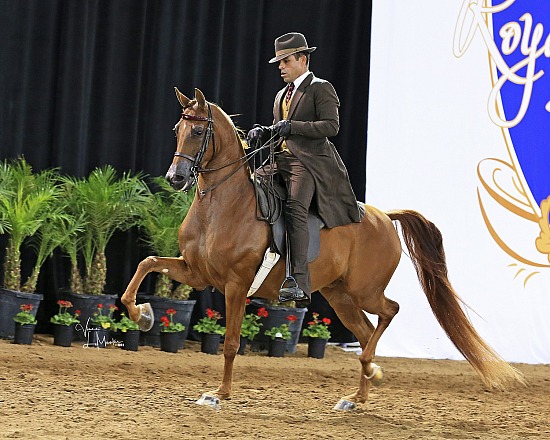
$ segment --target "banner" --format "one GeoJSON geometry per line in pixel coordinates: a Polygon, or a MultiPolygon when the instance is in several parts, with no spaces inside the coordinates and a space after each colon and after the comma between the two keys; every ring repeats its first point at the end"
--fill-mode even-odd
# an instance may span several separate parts
{"type": "MultiPolygon", "coordinates": [[[[550,107],[550,3],[533,0],[477,0],[437,1],[375,0],[373,6],[367,161],[366,202],[382,209],[415,209],[435,223],[442,232],[451,282],[468,307],[466,311],[481,336],[509,362],[550,363],[550,107]]],[[[402,306],[380,341],[378,355],[463,359],[438,325],[420,288],[411,261],[404,252],[398,269],[385,294],[402,306]]]]}

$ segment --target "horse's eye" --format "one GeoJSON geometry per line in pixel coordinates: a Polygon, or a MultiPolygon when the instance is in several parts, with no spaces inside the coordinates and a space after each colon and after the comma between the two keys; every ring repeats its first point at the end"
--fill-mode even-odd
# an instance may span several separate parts
{"type": "Polygon", "coordinates": [[[192,134],[198,136],[202,135],[203,131],[203,127],[201,126],[194,126],[192,130],[192,134]]]}

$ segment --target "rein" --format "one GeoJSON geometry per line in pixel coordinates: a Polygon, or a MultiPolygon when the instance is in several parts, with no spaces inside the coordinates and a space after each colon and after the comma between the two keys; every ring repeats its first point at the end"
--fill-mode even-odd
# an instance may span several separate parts
{"type": "Polygon", "coordinates": [[[181,157],[193,163],[191,170],[197,186],[197,190],[201,198],[208,193],[215,189],[226,181],[247,164],[248,160],[254,157],[266,148],[272,148],[273,140],[277,135],[273,135],[266,143],[256,149],[233,161],[217,168],[202,168],[201,163],[210,143],[210,139],[212,139],[214,154],[216,153],[216,146],[214,132],[214,124],[211,107],[210,103],[207,102],[208,110],[208,117],[193,115],[182,113],[181,118],[186,120],[203,121],[208,123],[201,147],[195,157],[175,151],[174,157],[181,157]],[[198,175],[221,170],[240,162],[242,162],[237,168],[225,176],[218,182],[206,189],[201,189],[198,182],[198,175]]]}

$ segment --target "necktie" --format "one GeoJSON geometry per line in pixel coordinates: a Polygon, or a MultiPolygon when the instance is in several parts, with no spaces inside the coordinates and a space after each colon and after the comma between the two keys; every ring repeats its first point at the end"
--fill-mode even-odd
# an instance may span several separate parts
{"type": "Polygon", "coordinates": [[[292,95],[294,88],[294,84],[295,83],[291,82],[288,87],[287,93],[285,99],[285,103],[288,107],[288,104],[292,96],[292,95]]]}

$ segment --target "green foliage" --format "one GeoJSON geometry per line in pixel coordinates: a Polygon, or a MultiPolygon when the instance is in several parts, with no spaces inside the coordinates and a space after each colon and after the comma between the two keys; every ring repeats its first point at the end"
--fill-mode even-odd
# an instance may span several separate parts
{"type": "Polygon", "coordinates": [[[273,327],[269,329],[267,329],[264,333],[265,335],[270,337],[273,339],[277,338],[281,338],[286,340],[290,339],[292,335],[287,324],[282,324],[281,326],[273,327]]]}
{"type": "Polygon", "coordinates": [[[103,312],[104,307],[103,304],[98,304],[97,308],[97,312],[95,313],[91,319],[91,323],[95,325],[101,326],[102,328],[107,329],[112,328],[115,323],[113,316],[113,314],[118,308],[113,304],[108,305],[109,310],[105,315],[103,312]]]}
{"type": "Polygon", "coordinates": [[[61,208],[58,204],[60,194],[59,175],[55,169],[45,170],[38,173],[33,173],[32,168],[24,158],[9,161],[5,160],[0,164],[0,232],[8,233],[8,242],[3,269],[5,288],[19,291],[23,290],[21,285],[21,247],[27,238],[35,236],[33,243],[38,252],[38,258],[31,276],[24,290],[30,292],[35,290],[39,271],[46,258],[51,254],[57,245],[55,236],[50,238],[48,233],[44,229],[52,232],[58,217],[62,216],[61,208]]]}
{"type": "Polygon", "coordinates": [[[175,309],[170,308],[166,310],[166,314],[170,317],[164,316],[160,317],[160,332],[170,333],[184,331],[186,327],[182,324],[173,322],[173,316],[177,313],[175,309]]]}
{"type": "Polygon", "coordinates": [[[70,212],[79,226],[74,235],[72,244],[64,243],[64,249],[69,249],[69,254],[73,260],[75,248],[82,253],[85,267],[84,293],[95,294],[102,294],[106,283],[107,265],[105,253],[107,245],[113,234],[118,230],[124,231],[137,224],[140,218],[141,208],[147,201],[147,188],[140,173],[133,175],[125,173],[119,178],[114,168],[110,166],[96,168],[86,179],[78,179],[70,177],[64,177],[65,194],[71,201],[70,212]]]}
{"type": "Polygon", "coordinates": [[[74,316],[68,312],[68,309],[73,307],[73,305],[70,301],[60,300],[56,302],[59,306],[59,310],[57,314],[51,317],[50,322],[54,324],[69,326],[81,322],[77,319],[81,312],[76,311],[74,316]]]}
{"type": "Polygon", "coordinates": [[[207,315],[199,320],[199,322],[193,326],[193,329],[201,333],[207,333],[225,335],[226,328],[220,325],[217,321],[222,318],[221,314],[214,310],[208,308],[206,311],[207,315]]]}
{"type": "Polygon", "coordinates": [[[124,333],[128,331],[129,330],[139,330],[139,325],[126,316],[123,312],[119,321],[119,322],[114,323],[113,328],[113,330],[117,331],[118,330],[124,333]]]}
{"type": "Polygon", "coordinates": [[[37,322],[36,318],[31,312],[33,308],[33,304],[22,304],[20,307],[20,312],[16,314],[13,318],[15,322],[21,325],[36,324],[37,322]]]}
{"type": "MultiPolygon", "coordinates": [[[[173,190],[163,177],[156,177],[151,179],[154,187],[154,191],[148,189],[147,200],[143,205],[139,222],[139,227],[143,235],[143,240],[155,255],[170,257],[177,257],[180,252],[178,238],[179,229],[191,206],[194,196],[188,193],[173,190]]],[[[155,289],[156,296],[178,299],[187,299],[192,289],[185,285],[173,291],[173,284],[171,279],[165,275],[159,273],[155,289]]]]}
{"type": "Polygon", "coordinates": [[[263,324],[260,322],[260,316],[251,313],[244,315],[241,327],[241,336],[249,338],[249,340],[253,340],[255,336],[260,332],[260,328],[263,324]]]}
{"type": "Polygon", "coordinates": [[[325,339],[327,340],[331,337],[331,332],[329,331],[328,326],[331,322],[329,318],[319,319],[319,313],[313,313],[313,321],[308,322],[308,327],[302,331],[303,336],[313,338],[325,339]]]}

